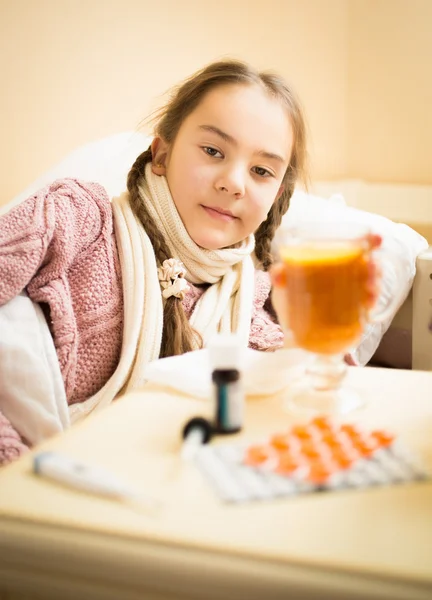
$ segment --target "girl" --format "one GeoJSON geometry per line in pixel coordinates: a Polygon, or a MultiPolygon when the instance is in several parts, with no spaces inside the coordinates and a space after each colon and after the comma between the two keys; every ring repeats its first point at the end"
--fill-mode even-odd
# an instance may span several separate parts
{"type": "MultiPolygon", "coordinates": [[[[72,422],[106,405],[119,394],[142,385],[144,364],[153,359],[187,352],[202,347],[216,331],[236,331],[249,346],[264,351],[282,346],[283,336],[270,303],[270,283],[267,272],[272,263],[271,242],[287,208],[297,180],[305,180],[306,141],[304,120],[298,100],[284,81],[273,74],[259,73],[238,60],[212,63],[182,84],[159,114],[151,147],[137,158],[128,175],[126,193],[110,202],[103,187],[70,179],[56,181],[10,211],[0,219],[0,307],[25,290],[31,300],[43,308],[54,343],[72,422]]],[[[31,430],[19,431],[13,427],[10,407],[4,405],[0,418],[0,465],[18,457],[33,443],[31,430]]]]}

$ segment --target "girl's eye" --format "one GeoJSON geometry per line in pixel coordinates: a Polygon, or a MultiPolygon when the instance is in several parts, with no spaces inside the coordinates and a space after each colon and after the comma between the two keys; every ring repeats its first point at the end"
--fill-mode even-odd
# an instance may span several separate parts
{"type": "Polygon", "coordinates": [[[262,167],[254,167],[253,169],[255,173],[261,177],[272,177],[273,175],[271,172],[266,169],[262,167]]]}
{"type": "Polygon", "coordinates": [[[205,146],[203,149],[205,153],[212,157],[222,157],[222,155],[219,151],[214,148],[205,146]],[[216,156],[219,155],[221,156],[216,156]]]}

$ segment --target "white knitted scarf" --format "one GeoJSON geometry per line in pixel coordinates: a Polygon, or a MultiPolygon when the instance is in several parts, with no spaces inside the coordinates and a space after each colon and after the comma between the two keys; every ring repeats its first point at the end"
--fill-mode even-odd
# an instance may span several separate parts
{"type": "MultiPolygon", "coordinates": [[[[155,222],[170,249],[173,258],[179,259],[186,267],[186,279],[193,284],[207,283],[211,284],[198,301],[190,320],[191,324],[201,335],[205,346],[216,332],[229,332],[238,334],[241,344],[248,345],[254,295],[254,265],[252,257],[255,242],[253,234],[238,247],[216,250],[207,250],[196,245],[188,234],[172,199],[166,177],[154,175],[149,162],[139,186],[140,197],[155,222]]],[[[158,266],[151,242],[144,228],[131,209],[128,192],[112,200],[115,229],[122,273],[124,301],[124,331],[121,355],[117,369],[102,389],[87,401],[70,406],[71,421],[75,422],[92,411],[107,406],[118,395],[138,388],[144,384],[144,370],[147,363],[159,357],[163,324],[163,300],[158,274],[158,266]]]]}

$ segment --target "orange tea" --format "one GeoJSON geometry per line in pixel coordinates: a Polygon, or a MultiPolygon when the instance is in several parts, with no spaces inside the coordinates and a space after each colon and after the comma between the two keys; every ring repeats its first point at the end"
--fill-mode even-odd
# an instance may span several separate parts
{"type": "Polygon", "coordinates": [[[358,340],[362,333],[367,309],[367,292],[369,255],[362,243],[358,240],[354,242],[347,241],[305,242],[300,245],[286,246],[282,248],[281,255],[285,268],[286,283],[288,294],[287,320],[297,344],[308,351],[323,354],[335,354],[344,352],[358,340]]]}

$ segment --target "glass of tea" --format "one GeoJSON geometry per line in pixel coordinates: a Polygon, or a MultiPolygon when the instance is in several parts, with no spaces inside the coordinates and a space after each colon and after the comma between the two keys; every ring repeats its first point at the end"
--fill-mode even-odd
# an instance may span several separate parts
{"type": "Polygon", "coordinates": [[[344,357],[360,340],[366,324],[385,320],[391,315],[397,301],[394,297],[377,307],[376,303],[380,288],[380,275],[390,262],[393,274],[399,271],[397,258],[374,244],[375,238],[365,226],[352,223],[337,224],[325,223],[315,223],[278,232],[279,253],[282,266],[281,275],[276,283],[279,288],[283,287],[283,305],[278,309],[286,334],[292,338],[295,345],[311,353],[311,359],[306,368],[306,377],[290,389],[288,401],[290,406],[322,412],[343,414],[360,406],[365,401],[356,391],[343,386],[347,366],[344,357]]]}

